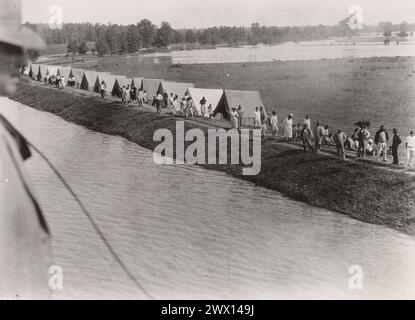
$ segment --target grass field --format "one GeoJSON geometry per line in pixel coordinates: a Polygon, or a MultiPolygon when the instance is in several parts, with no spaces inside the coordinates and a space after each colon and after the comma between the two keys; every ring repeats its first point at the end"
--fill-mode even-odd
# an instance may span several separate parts
{"type": "MultiPolygon", "coordinates": [[[[372,135],[382,123],[390,130],[394,127],[398,128],[402,135],[407,135],[408,131],[415,126],[415,58],[381,58],[304,61],[209,64],[173,65],[164,61],[158,64],[139,63],[138,58],[126,58],[122,56],[98,58],[97,67],[98,71],[108,71],[118,74],[170,80],[195,83],[196,87],[248,90],[258,90],[268,111],[276,110],[281,122],[288,113],[294,113],[294,122],[302,122],[305,114],[310,114],[312,121],[319,120],[333,129],[340,127],[352,133],[355,122],[361,119],[370,120],[372,124],[371,129],[372,135]]],[[[83,65],[77,62],[77,67],[83,65]]]]}
{"type": "MultiPolygon", "coordinates": [[[[380,224],[415,235],[415,177],[401,172],[388,171],[365,162],[344,162],[323,154],[309,153],[304,154],[301,150],[294,149],[287,145],[270,141],[262,143],[261,171],[259,175],[243,177],[241,165],[208,165],[207,168],[223,171],[239,178],[248,180],[258,185],[278,191],[291,198],[348,215],[359,220],[376,224],[380,224]]],[[[152,151],[158,143],[153,141],[154,130],[161,128],[168,129],[175,133],[176,120],[170,116],[157,114],[144,109],[128,108],[117,102],[101,99],[96,96],[87,96],[85,93],[67,90],[58,90],[51,87],[46,87],[39,83],[34,84],[22,82],[14,99],[36,109],[53,113],[69,121],[106,134],[120,135],[152,151]]],[[[206,132],[206,127],[195,122],[186,122],[186,129],[198,127],[206,132]]]]}

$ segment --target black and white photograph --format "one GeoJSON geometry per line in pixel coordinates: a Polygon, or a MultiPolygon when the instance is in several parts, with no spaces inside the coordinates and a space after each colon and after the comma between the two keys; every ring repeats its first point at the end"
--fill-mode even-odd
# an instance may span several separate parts
{"type": "Polygon", "coordinates": [[[242,303],[206,305],[207,310],[167,303],[148,319],[171,316],[226,315],[253,317],[258,310],[242,301],[297,300],[415,300],[415,2],[411,0],[123,0],[0,0],[0,300],[31,300],[238,301],[242,303]]]}

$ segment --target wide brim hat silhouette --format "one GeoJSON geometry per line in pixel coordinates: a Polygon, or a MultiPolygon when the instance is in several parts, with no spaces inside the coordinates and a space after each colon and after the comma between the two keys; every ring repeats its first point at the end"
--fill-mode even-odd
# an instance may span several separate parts
{"type": "Polygon", "coordinates": [[[27,49],[34,49],[39,50],[45,48],[45,42],[40,36],[30,29],[21,25],[21,0],[0,0],[0,42],[1,42],[27,49]]]}

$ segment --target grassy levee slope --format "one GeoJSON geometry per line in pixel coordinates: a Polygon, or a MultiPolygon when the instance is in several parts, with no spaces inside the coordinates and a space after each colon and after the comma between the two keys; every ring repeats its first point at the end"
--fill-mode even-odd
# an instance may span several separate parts
{"type": "MultiPolygon", "coordinates": [[[[356,219],[375,224],[385,225],[415,236],[415,177],[402,173],[388,171],[363,162],[342,162],[326,155],[311,153],[305,154],[286,145],[272,142],[267,142],[262,144],[262,164],[260,174],[255,176],[243,176],[240,165],[206,165],[205,168],[219,170],[264,187],[278,191],[291,198],[348,215],[356,219]]],[[[135,108],[129,108],[114,102],[105,101],[94,97],[84,97],[69,91],[58,90],[40,85],[23,82],[13,99],[39,110],[53,113],[69,121],[103,133],[121,136],[153,151],[158,142],[153,142],[153,132],[159,128],[168,128],[175,134],[176,120],[170,116],[157,114],[149,111],[140,111],[135,108]]],[[[197,127],[197,123],[186,123],[186,130],[197,127]]],[[[200,127],[205,133],[207,127],[200,127]]],[[[261,205],[260,198],[257,205],[261,205]]]]}

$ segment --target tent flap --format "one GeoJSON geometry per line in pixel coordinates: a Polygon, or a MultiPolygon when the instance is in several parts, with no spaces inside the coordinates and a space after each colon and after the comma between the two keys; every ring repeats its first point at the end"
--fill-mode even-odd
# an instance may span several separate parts
{"type": "Polygon", "coordinates": [[[71,73],[70,75],[74,77],[77,84],[78,82],[79,86],[81,84],[84,72],[82,69],[73,68],[71,69],[71,73]]]}
{"type": "Polygon", "coordinates": [[[165,80],[162,79],[143,79],[142,84],[142,89],[146,91],[146,95],[148,99],[148,100],[152,101],[154,96],[156,96],[161,82],[165,80]]]}
{"type": "Polygon", "coordinates": [[[97,72],[87,70],[89,71],[84,71],[83,79],[82,80],[81,85],[81,89],[91,91],[94,89],[96,83],[97,77],[97,72]]]}
{"type": "Polygon", "coordinates": [[[185,95],[186,91],[190,88],[194,88],[194,84],[192,83],[184,83],[174,82],[162,81],[160,84],[158,91],[160,93],[166,92],[169,96],[173,93],[173,95],[177,95],[180,99],[181,98],[185,95]]]}
{"type": "Polygon", "coordinates": [[[193,88],[189,88],[186,92],[191,98],[193,101],[193,103],[197,109],[198,115],[201,115],[201,106],[200,102],[204,97],[206,101],[205,105],[207,109],[209,105],[212,105],[212,110],[215,110],[223,94],[223,90],[221,89],[211,89],[193,88]]]}
{"type": "Polygon", "coordinates": [[[69,67],[58,67],[58,71],[59,75],[64,76],[65,80],[65,82],[67,82],[71,72],[71,68],[69,67]]]}

